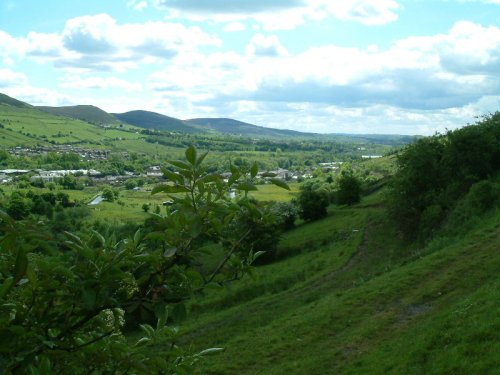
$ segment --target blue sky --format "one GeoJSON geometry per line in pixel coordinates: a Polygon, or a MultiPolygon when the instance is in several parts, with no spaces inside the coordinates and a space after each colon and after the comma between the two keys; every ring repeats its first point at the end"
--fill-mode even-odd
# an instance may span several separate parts
{"type": "Polygon", "coordinates": [[[229,117],[263,126],[326,133],[370,133],[433,134],[474,122],[477,116],[500,110],[500,0],[170,0],[76,1],[0,0],[0,91],[35,105],[56,105],[92,104],[110,112],[145,109],[184,119],[198,117],[229,117]]]}

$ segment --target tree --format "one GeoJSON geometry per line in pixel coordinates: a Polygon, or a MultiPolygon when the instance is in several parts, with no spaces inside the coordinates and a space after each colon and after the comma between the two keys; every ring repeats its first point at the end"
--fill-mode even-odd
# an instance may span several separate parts
{"type": "Polygon", "coordinates": [[[102,197],[105,201],[112,202],[115,200],[115,195],[113,191],[114,190],[110,188],[106,188],[103,190],[102,197]]]}
{"type": "Polygon", "coordinates": [[[390,213],[396,224],[406,237],[426,240],[440,226],[462,197],[464,197],[475,183],[487,179],[500,170],[500,112],[484,118],[476,124],[442,134],[437,134],[431,137],[423,138],[408,146],[399,154],[397,159],[398,169],[391,182],[388,202],[390,213]]]}
{"type": "Polygon", "coordinates": [[[296,205],[292,202],[277,202],[272,206],[271,210],[276,216],[277,224],[284,230],[289,230],[293,228],[298,215],[298,209],[296,205]]]}
{"type": "Polygon", "coordinates": [[[349,169],[341,172],[340,178],[338,180],[337,203],[343,205],[341,204],[351,205],[359,202],[361,198],[361,184],[358,178],[354,175],[353,171],[349,169]]]}
{"type": "Polygon", "coordinates": [[[14,192],[11,196],[9,201],[7,205],[7,212],[13,219],[19,220],[24,218],[29,215],[30,209],[31,208],[28,200],[24,198],[20,193],[14,192]]]}
{"type": "Polygon", "coordinates": [[[320,186],[313,181],[306,181],[300,185],[300,192],[296,202],[299,208],[299,216],[306,221],[312,221],[327,216],[327,208],[329,204],[329,194],[326,188],[320,186]]]}
{"type": "Polygon", "coordinates": [[[127,190],[131,190],[135,188],[136,186],[137,188],[137,184],[136,181],[132,179],[128,179],[125,183],[125,187],[127,190]]]}
{"type": "Polygon", "coordinates": [[[146,213],[149,211],[150,207],[150,205],[146,203],[145,202],[142,206],[142,210],[146,213]]]}
{"type": "Polygon", "coordinates": [[[244,238],[252,234],[250,229],[238,237],[226,231],[227,224],[240,212],[247,212],[253,219],[265,221],[264,214],[249,200],[242,206],[229,199],[228,194],[232,188],[247,192],[256,188],[246,180],[246,173],[234,166],[228,182],[215,174],[208,174],[202,163],[207,154],[198,155],[194,147],[186,149],[186,160],[170,161],[174,171],[163,169],[170,184],[156,186],[152,193],[167,193],[174,202],[173,209],[166,216],[154,215],[145,235],[140,230],[128,239],[118,239],[113,233],[103,234],[93,231],[74,233],[64,232],[65,240],[57,244],[42,222],[16,221],[0,210],[0,245],[2,252],[0,259],[0,351],[2,358],[0,369],[2,373],[87,374],[91,373],[178,374],[192,373],[191,366],[204,356],[221,350],[212,348],[196,353],[185,353],[176,343],[177,331],[174,327],[186,313],[185,301],[211,284],[220,284],[237,279],[246,273],[260,253],[240,248],[244,238]],[[215,267],[201,264],[200,248],[208,244],[228,242],[225,253],[214,253],[215,267]],[[131,342],[123,334],[125,319],[138,312],[141,337],[131,342]],[[148,324],[152,316],[157,324],[148,324]]]}

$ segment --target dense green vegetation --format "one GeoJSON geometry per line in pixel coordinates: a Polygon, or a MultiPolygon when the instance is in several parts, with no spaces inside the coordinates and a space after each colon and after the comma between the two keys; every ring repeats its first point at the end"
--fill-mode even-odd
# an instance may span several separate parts
{"type": "Polygon", "coordinates": [[[226,351],[205,364],[200,372],[206,374],[284,374],[320,373],[325,374],[392,374],[413,373],[440,374],[444,373],[463,374],[496,373],[499,344],[499,259],[500,217],[498,209],[453,239],[440,239],[426,247],[417,249],[400,241],[392,224],[386,220],[382,209],[358,207],[334,209],[328,218],[301,227],[284,236],[280,251],[296,248],[298,255],[258,269],[254,280],[247,279],[231,289],[221,291],[193,305],[185,340],[199,347],[218,345],[226,347],[226,351]]]}
{"type": "Polygon", "coordinates": [[[493,181],[500,170],[500,112],[483,119],[480,123],[438,135],[422,139],[411,145],[398,157],[398,170],[391,182],[390,209],[400,228],[407,236],[424,240],[430,237],[434,231],[438,231],[440,227],[453,210],[471,210],[464,215],[479,213],[497,203],[499,191],[493,181]],[[470,203],[457,207],[459,200],[472,189],[470,203]]]}
{"type": "Polygon", "coordinates": [[[399,138],[352,137],[346,142],[317,140],[313,138],[269,140],[232,136],[168,133],[118,124],[112,128],[42,112],[14,99],[0,97],[0,133],[5,149],[0,151],[0,164],[3,168],[98,169],[107,177],[126,176],[110,184],[76,172],[46,181],[23,172],[0,189],[0,374],[194,374],[309,374],[402,374],[488,374],[497,372],[500,337],[499,277],[500,217],[500,113],[488,116],[475,125],[420,140],[400,150],[387,145],[399,138]],[[105,150],[105,157],[87,158],[76,152],[51,149],[39,154],[14,155],[10,147],[70,144],[105,150]],[[281,166],[300,177],[287,184],[270,171],[281,166]],[[144,174],[153,165],[162,165],[163,180],[144,174]],[[387,157],[361,161],[361,152],[372,154],[389,152],[387,157]],[[96,198],[104,201],[89,206],[96,198]]]}

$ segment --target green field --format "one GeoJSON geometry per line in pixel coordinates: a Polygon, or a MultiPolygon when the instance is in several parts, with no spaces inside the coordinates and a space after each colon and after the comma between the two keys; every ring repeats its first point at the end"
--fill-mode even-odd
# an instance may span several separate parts
{"type": "Polygon", "coordinates": [[[253,276],[193,303],[183,341],[197,349],[212,347],[226,347],[225,352],[206,361],[200,373],[208,374],[497,374],[500,348],[500,288],[498,249],[500,245],[500,212],[491,213],[468,232],[453,240],[437,241],[426,248],[416,248],[403,242],[385,218],[384,209],[380,206],[382,194],[378,194],[354,208],[331,208],[329,217],[317,222],[303,225],[285,234],[278,251],[291,255],[280,262],[256,268],[253,276]]]}
{"type": "MultiPolygon", "coordinates": [[[[91,143],[97,146],[103,141],[108,140],[137,139],[141,137],[133,132],[129,132],[121,130],[117,128],[109,129],[93,125],[83,121],[71,119],[66,117],[51,115],[32,108],[21,108],[0,104],[0,122],[5,127],[0,130],[0,136],[5,136],[6,146],[24,144],[39,144],[48,145],[50,140],[58,144],[62,144],[79,142],[86,143],[91,143]]],[[[133,127],[127,127],[125,129],[130,129],[133,127]]]]}

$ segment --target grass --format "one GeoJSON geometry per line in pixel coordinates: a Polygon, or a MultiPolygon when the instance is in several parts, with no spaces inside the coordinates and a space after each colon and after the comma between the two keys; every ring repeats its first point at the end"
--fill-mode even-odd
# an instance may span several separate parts
{"type": "Polygon", "coordinates": [[[284,202],[289,201],[298,194],[299,190],[299,183],[289,183],[290,190],[289,191],[272,184],[259,185],[257,186],[258,190],[256,191],[250,191],[249,195],[260,201],[267,201],[284,202]]]}
{"type": "Polygon", "coordinates": [[[498,271],[500,267],[500,211],[486,217],[467,233],[427,250],[413,248],[401,240],[385,217],[381,193],[374,197],[368,197],[357,207],[330,209],[330,217],[315,223],[305,224],[285,234],[279,250],[292,253],[280,262],[256,268],[254,278],[237,283],[232,288],[210,293],[204,300],[195,301],[183,340],[196,350],[209,347],[226,347],[226,351],[220,355],[207,359],[200,371],[204,374],[466,374],[499,374],[497,354],[500,350],[500,279],[498,271]],[[345,233],[345,237],[338,237],[333,233],[345,233]]]}
{"type": "Polygon", "coordinates": [[[58,144],[62,144],[76,142],[85,142],[92,141],[100,143],[105,140],[109,141],[127,139],[136,139],[141,138],[139,134],[124,131],[117,128],[111,129],[107,129],[82,121],[60,116],[56,116],[31,108],[18,108],[0,104],[0,122],[6,127],[1,130],[2,136],[11,136],[15,133],[25,137],[18,139],[21,143],[24,139],[29,144],[37,143],[48,144],[49,141],[54,141],[58,144]]]}

